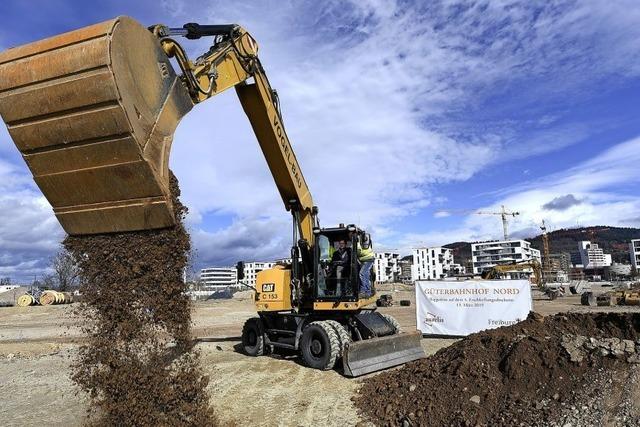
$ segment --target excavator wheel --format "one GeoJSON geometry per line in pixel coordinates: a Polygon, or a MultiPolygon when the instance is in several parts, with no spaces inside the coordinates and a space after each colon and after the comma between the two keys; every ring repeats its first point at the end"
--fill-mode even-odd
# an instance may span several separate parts
{"type": "Polygon", "coordinates": [[[250,318],[244,324],[242,332],[242,340],[243,350],[247,355],[257,357],[265,354],[265,350],[264,327],[260,318],[250,318]]]}
{"type": "Polygon", "coordinates": [[[329,370],[333,368],[340,351],[340,341],[338,335],[332,326],[327,321],[315,321],[306,326],[303,333],[300,345],[304,362],[309,367],[322,370],[329,370]]]}
{"type": "Polygon", "coordinates": [[[326,322],[332,326],[338,336],[339,340],[339,353],[337,357],[341,358],[343,354],[345,348],[352,340],[351,336],[347,328],[338,322],[334,320],[327,320],[326,322]]]}
{"type": "Polygon", "coordinates": [[[401,329],[400,325],[396,319],[390,315],[381,313],[381,316],[393,327],[395,331],[394,333],[397,334],[401,333],[401,329]]]}

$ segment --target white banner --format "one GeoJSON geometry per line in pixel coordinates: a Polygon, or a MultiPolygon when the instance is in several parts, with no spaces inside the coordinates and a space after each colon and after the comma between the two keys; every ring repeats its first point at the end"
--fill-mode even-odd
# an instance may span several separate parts
{"type": "Polygon", "coordinates": [[[532,308],[531,289],[528,280],[469,280],[465,281],[417,281],[415,286],[416,292],[416,305],[417,327],[424,334],[465,336],[478,331],[510,325],[525,319],[532,308]]]}

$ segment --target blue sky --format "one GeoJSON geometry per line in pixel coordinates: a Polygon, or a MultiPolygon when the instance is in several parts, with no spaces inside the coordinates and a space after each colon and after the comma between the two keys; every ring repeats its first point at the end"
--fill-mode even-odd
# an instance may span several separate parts
{"type": "MultiPolygon", "coordinates": [[[[636,1],[479,1],[475,2],[335,1],[95,1],[4,1],[0,5],[0,48],[6,48],[125,14],[147,25],[162,22],[175,27],[187,22],[214,23],[236,22],[248,28],[260,45],[260,55],[274,87],[278,89],[289,135],[325,226],[340,222],[356,222],[372,231],[378,248],[408,252],[412,247],[501,237],[502,229],[498,217],[475,215],[473,210],[497,210],[503,204],[522,213],[510,225],[513,236],[532,236],[543,218],[552,229],[582,225],[640,226],[640,119],[640,8],[636,1]],[[343,176],[356,172],[359,178],[353,185],[346,185],[343,176]]],[[[192,210],[188,221],[200,265],[230,265],[241,259],[270,259],[288,254],[290,223],[254,138],[234,93],[225,93],[199,106],[185,118],[177,130],[170,164],[182,183],[183,198],[192,210]]],[[[3,128],[0,132],[0,273],[20,280],[42,273],[63,234],[3,128]]],[[[203,42],[183,42],[194,55],[207,48],[203,42]]]]}

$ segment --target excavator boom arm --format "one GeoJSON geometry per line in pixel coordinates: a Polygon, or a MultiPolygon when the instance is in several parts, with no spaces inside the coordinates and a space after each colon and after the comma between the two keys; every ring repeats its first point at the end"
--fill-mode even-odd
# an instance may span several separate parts
{"type": "Polygon", "coordinates": [[[202,25],[191,23],[180,29],[172,29],[162,26],[151,27],[152,32],[158,36],[167,55],[176,58],[183,72],[182,79],[188,87],[194,103],[202,102],[230,88],[234,87],[252,127],[286,209],[292,211],[299,226],[300,235],[311,244],[313,240],[313,228],[316,224],[313,200],[286,132],[280,111],[277,94],[270,85],[261,63],[257,55],[258,45],[248,32],[238,25],[202,25]],[[181,46],[170,36],[177,35],[192,39],[208,36],[215,37],[215,42],[209,51],[200,57],[193,63],[189,61],[181,46]]]}

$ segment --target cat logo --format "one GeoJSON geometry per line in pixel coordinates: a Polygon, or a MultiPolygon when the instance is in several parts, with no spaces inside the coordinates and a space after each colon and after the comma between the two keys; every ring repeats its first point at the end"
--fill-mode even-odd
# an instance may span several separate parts
{"type": "Polygon", "coordinates": [[[262,285],[262,292],[274,292],[275,288],[275,284],[273,283],[266,283],[262,285]]]}

